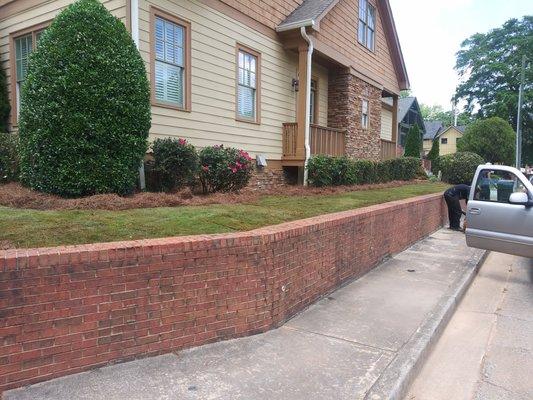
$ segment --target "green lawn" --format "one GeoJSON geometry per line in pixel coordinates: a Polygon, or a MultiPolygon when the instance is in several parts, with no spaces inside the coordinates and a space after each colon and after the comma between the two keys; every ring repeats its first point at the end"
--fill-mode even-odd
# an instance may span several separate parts
{"type": "Polygon", "coordinates": [[[196,234],[218,233],[247,230],[318,215],[362,207],[415,196],[443,191],[446,185],[428,182],[399,187],[316,196],[266,196],[251,204],[217,205],[162,208],[137,209],[122,211],[70,211],[43,211],[0,207],[0,243],[22,248],[50,246],[160,237],[196,234]]]}

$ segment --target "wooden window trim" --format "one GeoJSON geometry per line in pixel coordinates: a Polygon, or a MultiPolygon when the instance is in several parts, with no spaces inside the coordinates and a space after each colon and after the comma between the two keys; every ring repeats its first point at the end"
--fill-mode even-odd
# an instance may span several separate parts
{"type": "Polygon", "coordinates": [[[362,21],[360,18],[359,10],[360,4],[358,1],[358,15],[357,38],[357,42],[364,48],[371,53],[375,55],[376,41],[376,36],[377,15],[377,8],[374,4],[370,3],[370,0],[364,0],[366,3],[367,11],[365,15],[365,20],[363,22],[365,29],[365,40],[367,43],[364,43],[359,40],[359,26],[362,21]],[[374,10],[374,30],[373,28],[374,39],[372,43],[372,49],[367,46],[368,40],[367,36],[368,20],[368,8],[370,5],[374,10]]]}
{"type": "Polygon", "coordinates": [[[11,121],[12,127],[18,127],[18,118],[17,95],[16,85],[17,81],[16,72],[16,63],[15,40],[26,35],[32,34],[32,51],[35,50],[36,40],[36,34],[42,31],[48,27],[52,20],[47,20],[47,21],[10,33],[9,38],[9,54],[10,82],[11,98],[10,102],[11,108],[11,121]]]}
{"type": "Polygon", "coordinates": [[[191,112],[191,97],[192,90],[191,79],[191,23],[186,20],[153,6],[150,9],[150,83],[151,95],[151,105],[186,112],[191,112]],[[185,38],[184,42],[185,48],[185,69],[184,100],[184,107],[178,106],[157,100],[155,94],[155,49],[156,43],[155,32],[156,16],[164,19],[183,27],[185,32],[185,38]]]}
{"type": "Polygon", "coordinates": [[[261,80],[261,53],[258,51],[247,46],[237,43],[235,50],[235,120],[237,121],[260,125],[261,123],[261,80]],[[256,112],[255,119],[249,119],[239,116],[238,109],[238,98],[239,76],[239,52],[242,51],[248,53],[257,58],[256,83],[256,112]]]}

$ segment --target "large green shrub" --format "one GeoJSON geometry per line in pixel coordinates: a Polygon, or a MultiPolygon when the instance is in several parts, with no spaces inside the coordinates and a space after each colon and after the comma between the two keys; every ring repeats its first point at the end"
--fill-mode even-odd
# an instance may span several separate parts
{"type": "Polygon", "coordinates": [[[438,137],[433,140],[431,149],[430,150],[427,155],[427,159],[433,161],[440,156],[440,141],[438,137]]]}
{"type": "Polygon", "coordinates": [[[420,166],[420,159],[412,157],[407,157],[397,158],[381,162],[376,162],[368,160],[352,160],[346,157],[335,157],[323,155],[317,155],[310,159],[308,165],[308,170],[309,184],[318,187],[327,186],[350,185],[384,183],[394,180],[403,180],[405,181],[415,179],[420,166]]]}
{"type": "Polygon", "coordinates": [[[223,191],[237,191],[245,187],[250,180],[253,168],[252,160],[248,153],[243,150],[232,148],[226,148],[220,145],[203,148],[199,155],[200,167],[199,177],[204,193],[223,191]]]}
{"type": "Polygon", "coordinates": [[[457,147],[459,152],[472,152],[481,156],[486,162],[497,163],[503,163],[509,165],[513,164],[515,157],[515,133],[509,123],[501,118],[497,117],[493,117],[482,120],[478,120],[468,126],[463,136],[458,142],[457,147]]]}
{"type": "Polygon", "coordinates": [[[420,158],[420,156],[422,145],[422,138],[420,130],[417,124],[414,124],[409,130],[406,137],[405,148],[404,156],[409,157],[415,157],[420,158]]]}
{"type": "Polygon", "coordinates": [[[186,185],[190,185],[194,184],[198,167],[198,155],[194,146],[190,144],[184,139],[175,139],[168,138],[164,139],[156,139],[152,145],[154,161],[154,171],[159,174],[160,179],[161,189],[165,191],[170,191],[182,188],[186,185]]]}
{"type": "Polygon", "coordinates": [[[5,71],[4,69],[0,67],[0,132],[7,132],[8,128],[8,121],[10,113],[10,109],[11,109],[8,96],[7,85],[7,81],[5,71]]]}
{"type": "Polygon", "coordinates": [[[9,182],[18,180],[19,170],[19,160],[17,148],[18,142],[16,135],[8,133],[0,133],[0,182],[9,182]]]}
{"type": "Polygon", "coordinates": [[[76,196],[108,192],[126,193],[135,185],[139,166],[147,149],[147,139],[150,126],[150,97],[149,86],[143,61],[124,25],[116,18],[97,0],[80,0],[63,10],[42,35],[37,48],[30,57],[28,76],[23,86],[20,116],[21,181],[34,189],[67,196],[76,196]]]}
{"type": "Polygon", "coordinates": [[[474,153],[468,152],[460,152],[441,156],[437,159],[433,170],[434,174],[441,170],[443,181],[453,184],[458,184],[462,183],[467,184],[471,184],[473,178],[478,165],[483,164],[484,162],[483,158],[474,153]]]}

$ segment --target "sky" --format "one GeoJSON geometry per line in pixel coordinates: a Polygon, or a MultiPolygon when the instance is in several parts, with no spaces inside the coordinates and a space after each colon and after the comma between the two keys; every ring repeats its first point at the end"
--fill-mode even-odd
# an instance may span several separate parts
{"type": "Polygon", "coordinates": [[[446,110],[452,109],[450,101],[459,79],[454,69],[456,52],[460,49],[460,45],[463,40],[476,33],[485,33],[494,28],[500,27],[506,20],[533,14],[533,0],[389,0],[391,5],[411,86],[412,95],[416,96],[419,102],[428,105],[440,105],[446,110]]]}

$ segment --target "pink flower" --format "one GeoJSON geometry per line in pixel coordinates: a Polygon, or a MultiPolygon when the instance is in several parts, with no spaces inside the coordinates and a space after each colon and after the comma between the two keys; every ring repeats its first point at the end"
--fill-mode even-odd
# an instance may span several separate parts
{"type": "Polygon", "coordinates": [[[185,139],[181,138],[178,140],[178,142],[181,146],[182,144],[182,146],[187,144],[187,141],[185,139]]]}
{"type": "Polygon", "coordinates": [[[204,172],[208,172],[209,170],[209,166],[205,165],[204,166],[203,164],[202,169],[204,172]]]}

